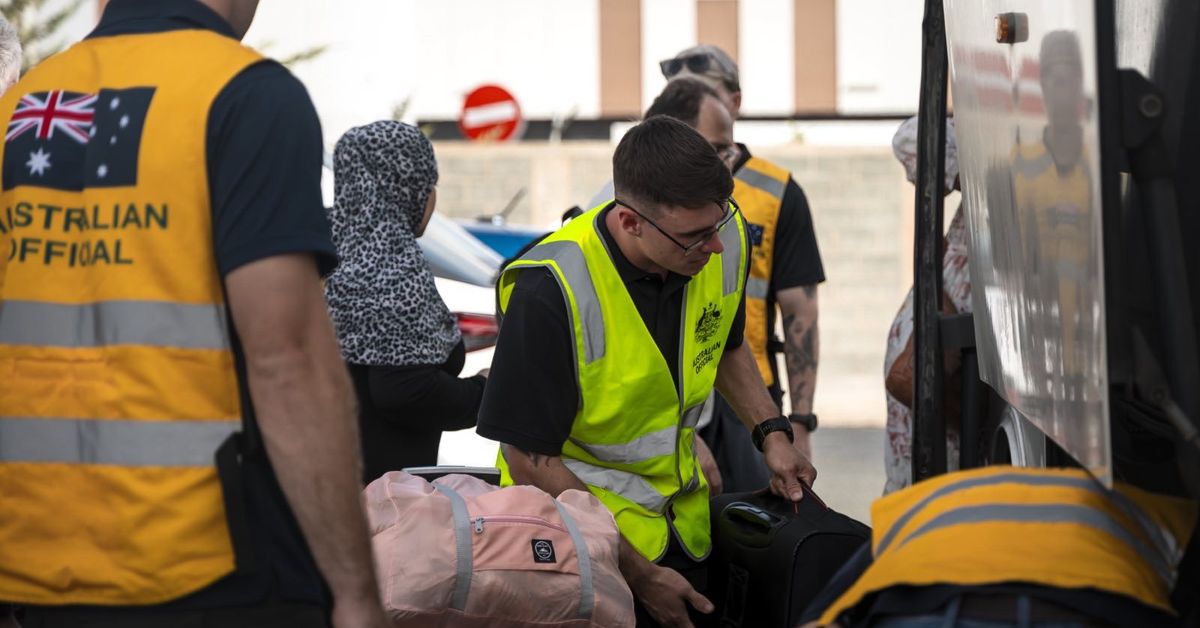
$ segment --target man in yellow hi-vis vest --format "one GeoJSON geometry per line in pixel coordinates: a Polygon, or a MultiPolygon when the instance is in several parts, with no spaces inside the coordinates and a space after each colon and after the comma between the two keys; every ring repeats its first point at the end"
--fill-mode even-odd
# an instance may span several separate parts
{"type": "Polygon", "coordinates": [[[336,263],[320,193],[321,133],[308,93],[286,69],[238,43],[254,16],[257,0],[110,0],[97,27],[86,39],[35,67],[0,100],[7,133],[0,151],[0,507],[0,602],[21,606],[31,626],[329,626],[385,626],[359,494],[359,458],[351,389],[325,305],[319,277],[336,263]]]}
{"type": "MultiPolygon", "coordinates": [[[[817,287],[825,278],[807,198],[786,168],[751,154],[744,144],[736,143],[728,161],[735,178],[734,196],[748,224],[754,254],[746,290],[746,338],[761,373],[778,405],[782,406],[783,388],[776,361],[779,351],[784,353],[792,420],[796,427],[797,441],[806,452],[810,451],[807,435],[818,426],[813,407],[819,352],[817,287]],[[777,309],[782,318],[783,343],[775,338],[777,309]]],[[[699,45],[686,49],[659,64],[662,74],[670,81],[685,78],[700,80],[714,89],[736,121],[740,113],[742,97],[738,66],[724,50],[714,45],[699,45]]],[[[739,432],[727,428],[733,421],[727,404],[718,397],[711,426],[702,432],[713,447],[720,466],[731,474],[730,491],[759,489],[766,473],[747,466],[737,457],[739,432]]]]}
{"type": "Polygon", "coordinates": [[[592,491],[613,513],[623,537],[620,565],[638,600],[640,622],[688,626],[688,605],[709,613],[712,604],[696,590],[704,588],[703,560],[711,549],[707,482],[698,467],[694,447],[696,421],[714,385],[727,397],[749,429],[774,475],[769,483],[776,494],[799,500],[802,481],[812,482],[816,471],[792,442],[791,422],[779,413],[742,338],[744,289],[749,261],[746,227],[731,199],[732,177],[710,144],[684,122],[658,115],[630,129],[613,154],[616,199],[592,209],[545,239],[505,269],[498,284],[499,304],[505,315],[480,414],[478,433],[501,442],[502,482],[533,484],[554,495],[570,488],[592,491]]]}

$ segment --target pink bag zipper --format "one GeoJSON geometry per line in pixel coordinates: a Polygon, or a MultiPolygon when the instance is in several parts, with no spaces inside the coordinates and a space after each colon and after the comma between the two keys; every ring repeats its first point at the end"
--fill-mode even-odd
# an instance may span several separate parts
{"type": "Polygon", "coordinates": [[[484,531],[484,526],[486,522],[500,523],[517,523],[540,526],[557,530],[567,534],[566,528],[537,517],[517,515],[496,515],[494,516],[483,516],[472,518],[473,527],[476,534],[482,534],[484,531]]]}

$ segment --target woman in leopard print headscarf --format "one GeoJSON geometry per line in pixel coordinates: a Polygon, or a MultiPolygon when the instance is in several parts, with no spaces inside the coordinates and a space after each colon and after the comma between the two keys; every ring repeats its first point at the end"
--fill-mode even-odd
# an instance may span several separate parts
{"type": "Polygon", "coordinates": [[[326,294],[342,350],[358,391],[366,482],[391,469],[436,464],[441,431],[473,427],[483,391],[484,376],[458,379],[466,355],[456,321],[437,292],[431,270],[416,241],[423,233],[436,203],[437,164],[431,144],[416,127],[393,121],[381,121],[348,130],[338,142],[334,154],[335,202],[329,216],[341,263],[326,283],[326,294]]]}

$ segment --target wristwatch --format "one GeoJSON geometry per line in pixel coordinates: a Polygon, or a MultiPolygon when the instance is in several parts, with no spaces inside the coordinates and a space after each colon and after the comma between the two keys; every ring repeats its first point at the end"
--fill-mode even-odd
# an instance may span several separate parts
{"type": "Polygon", "coordinates": [[[794,441],[794,434],[790,422],[787,417],[781,415],[764,421],[756,425],[752,431],[752,439],[755,446],[762,453],[765,437],[771,433],[779,431],[785,432],[790,443],[794,441]]]}
{"type": "Polygon", "coordinates": [[[817,415],[813,413],[807,414],[792,414],[788,417],[790,421],[796,423],[805,427],[810,433],[816,430],[818,426],[818,422],[817,415]]]}

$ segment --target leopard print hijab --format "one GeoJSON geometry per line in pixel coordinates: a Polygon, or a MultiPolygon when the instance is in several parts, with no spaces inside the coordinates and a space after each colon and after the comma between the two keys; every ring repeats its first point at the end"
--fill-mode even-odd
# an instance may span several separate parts
{"type": "Polygon", "coordinates": [[[436,289],[433,274],[413,234],[422,219],[429,194],[439,178],[432,145],[416,127],[393,121],[381,121],[350,129],[339,140],[334,151],[335,201],[330,214],[334,242],[341,262],[326,282],[326,294],[344,358],[353,364],[391,366],[442,365],[461,338],[457,324],[436,289]]]}

